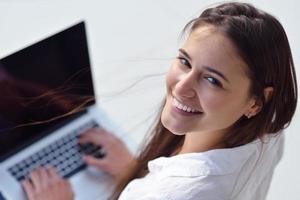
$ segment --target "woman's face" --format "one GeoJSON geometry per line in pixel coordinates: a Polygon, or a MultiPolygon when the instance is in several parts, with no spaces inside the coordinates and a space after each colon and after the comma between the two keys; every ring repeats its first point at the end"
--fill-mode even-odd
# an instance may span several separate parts
{"type": "Polygon", "coordinates": [[[250,98],[249,92],[250,84],[250,80],[246,74],[247,66],[238,55],[235,48],[227,38],[211,26],[203,26],[193,31],[179,51],[178,56],[172,64],[166,78],[167,95],[165,104],[161,118],[162,124],[169,130],[175,134],[181,135],[191,132],[205,132],[210,133],[219,132],[223,132],[239,119],[242,115],[246,114],[255,102],[254,98],[250,98]]]}

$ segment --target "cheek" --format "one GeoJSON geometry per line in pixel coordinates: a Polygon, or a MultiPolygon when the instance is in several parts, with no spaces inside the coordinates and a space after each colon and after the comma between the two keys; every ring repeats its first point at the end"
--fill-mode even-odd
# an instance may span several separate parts
{"type": "Polygon", "coordinates": [[[166,83],[167,91],[168,93],[172,90],[170,89],[173,88],[176,84],[178,81],[178,71],[176,69],[175,64],[172,64],[172,65],[169,70],[167,74],[166,75],[166,83]]]}
{"type": "Polygon", "coordinates": [[[210,94],[202,95],[202,96],[201,100],[203,108],[207,113],[209,115],[213,116],[217,118],[226,120],[231,121],[233,122],[237,120],[242,116],[245,109],[245,104],[243,100],[243,98],[238,98],[238,96],[230,94],[224,94],[226,93],[220,94],[220,93],[217,95],[210,94]]]}
{"type": "Polygon", "coordinates": [[[214,113],[217,111],[221,111],[224,106],[224,98],[221,98],[221,96],[219,96],[212,94],[208,92],[206,93],[204,92],[199,95],[201,104],[204,110],[207,114],[214,113]]]}

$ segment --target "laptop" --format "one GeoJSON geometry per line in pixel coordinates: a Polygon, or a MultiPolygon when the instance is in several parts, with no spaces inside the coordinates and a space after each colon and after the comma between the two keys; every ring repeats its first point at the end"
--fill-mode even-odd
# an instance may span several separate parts
{"type": "Polygon", "coordinates": [[[113,180],[109,175],[91,167],[87,167],[81,158],[81,154],[89,154],[101,158],[105,155],[100,147],[91,144],[79,145],[77,141],[79,135],[89,128],[96,127],[103,127],[117,134],[123,135],[121,130],[112,122],[96,102],[85,27],[85,22],[83,21],[45,39],[8,56],[0,60],[0,168],[0,191],[4,199],[19,200],[27,199],[20,182],[27,178],[29,172],[39,166],[55,166],[60,174],[71,182],[75,195],[75,199],[106,199],[113,187],[113,180]]]}

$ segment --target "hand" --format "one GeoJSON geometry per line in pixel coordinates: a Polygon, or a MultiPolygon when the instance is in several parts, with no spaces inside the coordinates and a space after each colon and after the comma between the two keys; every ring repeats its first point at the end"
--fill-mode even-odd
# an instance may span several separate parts
{"type": "Polygon", "coordinates": [[[98,159],[92,156],[86,155],[83,156],[84,161],[89,165],[94,166],[114,176],[120,175],[123,171],[127,169],[129,166],[135,162],[135,159],[126,146],[122,141],[113,134],[108,132],[101,128],[93,128],[88,130],[79,137],[79,143],[83,144],[86,143],[91,143],[102,147],[106,153],[105,157],[98,159]]]}
{"type": "Polygon", "coordinates": [[[29,200],[70,200],[74,199],[74,195],[69,182],[58,175],[57,171],[53,168],[45,169],[47,168],[42,167],[38,167],[37,169],[30,173],[29,178],[30,176],[30,180],[26,180],[22,182],[22,184],[29,200]]]}

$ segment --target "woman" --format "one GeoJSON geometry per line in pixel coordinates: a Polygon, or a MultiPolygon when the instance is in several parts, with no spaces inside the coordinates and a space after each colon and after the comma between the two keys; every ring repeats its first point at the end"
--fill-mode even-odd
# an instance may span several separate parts
{"type": "MultiPolygon", "coordinates": [[[[288,126],[295,111],[297,100],[297,89],[296,76],[291,52],[286,34],[280,23],[272,16],[248,4],[242,3],[225,3],[215,7],[207,9],[197,18],[188,23],[184,30],[188,35],[169,71],[166,78],[167,93],[157,123],[154,127],[150,140],[137,158],[133,157],[122,142],[104,130],[94,129],[90,130],[80,138],[80,143],[91,142],[103,146],[107,153],[107,157],[102,160],[87,156],[83,158],[86,162],[118,177],[118,185],[111,199],[187,199],[210,200],[231,199],[256,200],[265,199],[274,168],[281,158],[283,141],[282,130],[288,126]],[[123,166],[118,165],[123,162],[123,166]]],[[[30,199],[52,199],[50,194],[57,195],[54,199],[72,199],[72,193],[69,184],[58,176],[53,169],[48,170],[41,168],[31,173],[31,182],[25,180],[24,187],[30,199]]]]}

